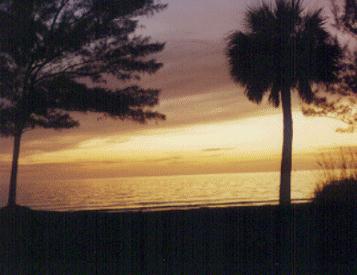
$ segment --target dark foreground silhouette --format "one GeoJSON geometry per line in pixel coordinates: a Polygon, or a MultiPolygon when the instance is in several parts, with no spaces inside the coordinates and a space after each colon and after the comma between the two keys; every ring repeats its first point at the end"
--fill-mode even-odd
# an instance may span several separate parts
{"type": "Polygon", "coordinates": [[[353,177],[342,179],[338,179],[332,180],[327,184],[320,187],[315,190],[315,197],[314,202],[320,204],[343,203],[352,203],[357,202],[357,174],[353,177]]]}
{"type": "Polygon", "coordinates": [[[269,206],[211,209],[142,213],[109,213],[97,212],[63,213],[38,212],[25,209],[1,209],[0,214],[0,274],[164,274],[288,274],[292,271],[296,274],[357,274],[357,204],[336,204],[332,203],[328,205],[308,204],[294,205],[290,207],[269,206]],[[289,241],[282,243],[284,220],[290,222],[289,241]],[[281,271],[281,259],[287,260],[290,271],[281,271]],[[291,249],[288,258],[281,254],[286,248],[291,249]]]}

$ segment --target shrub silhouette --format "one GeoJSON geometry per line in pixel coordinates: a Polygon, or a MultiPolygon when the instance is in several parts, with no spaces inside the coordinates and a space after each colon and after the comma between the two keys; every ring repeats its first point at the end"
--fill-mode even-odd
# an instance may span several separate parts
{"type": "Polygon", "coordinates": [[[356,229],[355,219],[357,212],[357,153],[355,149],[352,148],[348,149],[341,149],[340,154],[332,153],[320,162],[320,166],[323,170],[323,175],[321,183],[315,190],[315,197],[312,202],[317,206],[315,214],[316,229],[318,249],[318,260],[322,266],[321,274],[356,274],[356,263],[355,252],[357,248],[357,242],[355,241],[356,229]]]}
{"type": "Polygon", "coordinates": [[[315,191],[315,195],[314,202],[317,203],[327,204],[330,203],[346,203],[350,204],[353,203],[357,203],[357,178],[348,178],[346,179],[334,180],[328,183],[323,186],[319,186],[315,191]]]}
{"type": "Polygon", "coordinates": [[[323,171],[323,179],[320,185],[317,186],[314,193],[314,202],[326,204],[327,203],[357,203],[357,153],[351,149],[347,150],[341,149],[339,156],[331,156],[327,157],[323,155],[319,165],[323,171]]]}

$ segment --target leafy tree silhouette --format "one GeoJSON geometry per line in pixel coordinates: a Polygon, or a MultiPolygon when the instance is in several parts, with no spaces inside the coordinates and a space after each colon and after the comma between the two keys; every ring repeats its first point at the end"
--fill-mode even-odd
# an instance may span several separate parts
{"type": "Polygon", "coordinates": [[[77,127],[80,123],[73,119],[69,112],[97,112],[104,116],[123,120],[128,119],[143,123],[151,119],[165,119],[164,115],[151,110],[158,102],[159,91],[155,89],[145,89],[138,86],[127,86],[113,90],[106,88],[106,77],[110,76],[120,80],[138,80],[142,73],[154,73],[163,65],[147,55],[160,52],[164,47],[164,43],[152,42],[150,37],[136,35],[139,16],[152,15],[166,7],[151,0],[25,0],[0,0],[0,7],[0,81],[0,131],[3,136],[14,136],[13,158],[9,192],[8,207],[16,206],[16,191],[18,162],[21,138],[25,131],[39,127],[45,128],[62,129],[77,127]]]}
{"type": "Polygon", "coordinates": [[[260,6],[247,10],[245,21],[246,30],[233,32],[227,39],[228,44],[226,53],[229,61],[231,75],[234,81],[244,86],[246,96],[253,102],[260,103],[266,93],[269,93],[269,101],[276,107],[282,102],[284,128],[283,133],[283,144],[281,166],[280,189],[280,204],[290,204],[291,198],[290,190],[291,182],[292,150],[293,126],[291,106],[291,94],[293,90],[297,90],[300,97],[304,102],[311,102],[314,97],[311,86],[315,84],[325,84],[333,82],[336,78],[336,73],[338,69],[338,63],[341,53],[340,48],[324,28],[324,20],[321,15],[321,10],[308,13],[304,11],[301,1],[297,0],[286,1],[282,0],[277,0],[274,6],[264,3],[260,6]]]}
{"type": "Polygon", "coordinates": [[[353,132],[357,130],[357,47],[357,2],[354,0],[346,0],[339,2],[331,1],[333,18],[335,29],[349,39],[343,49],[343,57],[340,62],[339,66],[338,81],[334,85],[330,85],[324,89],[320,89],[318,94],[314,99],[312,104],[304,104],[302,109],[304,114],[310,116],[325,116],[339,119],[345,123],[347,127],[337,129],[338,132],[353,132]]]}
{"type": "Polygon", "coordinates": [[[336,2],[331,0],[332,7],[332,11],[334,18],[335,23],[335,27],[341,30],[342,31],[346,31],[352,34],[353,34],[357,35],[357,27],[356,23],[357,19],[357,4],[355,0],[348,0],[340,1],[343,3],[343,7],[336,2]]]}

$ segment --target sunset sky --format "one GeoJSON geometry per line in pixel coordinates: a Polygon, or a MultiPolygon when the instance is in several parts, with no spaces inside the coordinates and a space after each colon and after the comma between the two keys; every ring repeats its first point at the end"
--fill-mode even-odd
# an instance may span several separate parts
{"type": "MultiPolygon", "coordinates": [[[[249,6],[262,2],[259,0],[167,0],[169,7],[153,17],[140,20],[145,27],[140,32],[150,35],[153,39],[166,42],[166,49],[156,58],[164,63],[164,67],[156,75],[143,77],[142,85],[146,87],[158,88],[162,89],[160,105],[154,108],[167,115],[167,120],[140,125],[125,121],[97,120],[97,114],[74,114],[81,122],[81,128],[66,131],[36,130],[25,134],[22,144],[20,162],[20,180],[34,181],[38,178],[59,179],[130,176],[192,174],[278,170],[280,158],[282,138],[282,117],[280,108],[276,109],[264,102],[260,105],[253,104],[246,99],[242,88],[231,82],[224,53],[224,39],[232,30],[243,29],[242,20],[244,12],[249,6]]],[[[357,145],[357,133],[351,134],[336,133],[335,129],[344,126],[341,122],[333,119],[304,117],[301,112],[299,99],[294,98],[293,106],[294,126],[294,169],[314,169],[319,153],[334,150],[340,147],[353,147],[357,145]]],[[[1,183],[7,182],[11,157],[12,139],[0,139],[0,163],[1,183]]],[[[308,8],[327,6],[328,1],[305,1],[308,8]]],[[[113,80],[109,84],[112,88],[120,84],[113,80]]]]}

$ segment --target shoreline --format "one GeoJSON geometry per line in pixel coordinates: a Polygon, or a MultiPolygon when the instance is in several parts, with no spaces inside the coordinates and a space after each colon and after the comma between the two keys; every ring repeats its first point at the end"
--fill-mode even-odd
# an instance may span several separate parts
{"type": "MultiPolygon", "coordinates": [[[[122,208],[115,205],[102,206],[102,208],[81,207],[77,206],[72,206],[52,208],[51,207],[45,208],[41,208],[41,206],[38,208],[31,206],[20,206],[37,212],[62,213],[68,213],[89,212],[93,213],[97,212],[110,213],[119,213],[156,212],[179,211],[183,211],[211,209],[248,207],[265,206],[275,206],[279,205],[279,200],[264,200],[262,201],[244,201],[234,202],[212,203],[208,204],[194,203],[188,204],[184,202],[180,205],[171,205],[168,203],[157,204],[156,206],[141,206],[126,208],[122,208]]],[[[292,199],[291,202],[292,205],[311,203],[312,199],[308,198],[306,199],[292,199]]]]}

